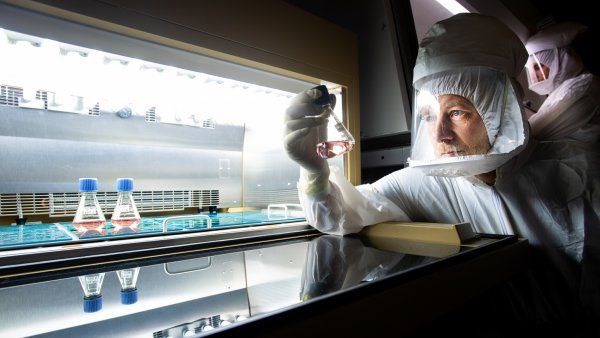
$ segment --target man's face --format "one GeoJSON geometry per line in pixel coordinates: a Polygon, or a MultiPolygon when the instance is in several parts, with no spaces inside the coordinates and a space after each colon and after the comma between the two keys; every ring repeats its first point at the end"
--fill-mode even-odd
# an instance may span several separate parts
{"type": "Polygon", "coordinates": [[[539,81],[543,81],[547,79],[548,78],[550,69],[545,65],[540,63],[535,63],[533,66],[537,80],[539,81]]]}
{"type": "Polygon", "coordinates": [[[469,100],[461,96],[448,94],[436,97],[439,105],[439,112],[437,107],[425,106],[420,110],[421,117],[428,126],[429,136],[437,158],[485,154],[489,151],[490,147],[486,129],[482,119],[475,108],[469,100]]]}

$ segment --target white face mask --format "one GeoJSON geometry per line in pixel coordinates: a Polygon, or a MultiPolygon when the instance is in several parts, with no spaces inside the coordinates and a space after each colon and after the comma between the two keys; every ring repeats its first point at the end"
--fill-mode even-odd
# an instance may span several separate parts
{"type": "Polygon", "coordinates": [[[415,98],[415,108],[413,116],[413,142],[409,165],[425,171],[427,175],[442,176],[471,176],[493,171],[506,162],[523,148],[528,137],[520,107],[510,81],[505,74],[484,67],[468,67],[456,71],[433,75],[417,92],[415,98]]]}

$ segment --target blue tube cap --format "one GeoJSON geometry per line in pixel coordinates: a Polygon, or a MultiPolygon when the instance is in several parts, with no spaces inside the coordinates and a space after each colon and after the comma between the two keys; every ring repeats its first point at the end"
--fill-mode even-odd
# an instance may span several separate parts
{"type": "Polygon", "coordinates": [[[133,189],[133,179],[131,178],[120,178],[116,180],[117,186],[117,190],[120,191],[132,191],[133,189]]]}
{"type": "Polygon", "coordinates": [[[84,192],[90,192],[97,191],[98,189],[98,182],[97,178],[80,178],[79,181],[79,191],[84,192]]]}
{"type": "Polygon", "coordinates": [[[102,297],[101,295],[99,296],[94,298],[88,299],[89,298],[84,298],[83,303],[83,309],[85,313],[92,313],[101,310],[102,306],[102,297]]]}
{"type": "Polygon", "coordinates": [[[126,305],[130,305],[136,303],[138,299],[138,294],[137,289],[132,289],[134,290],[127,290],[121,291],[120,297],[121,299],[121,304],[126,305]]]}

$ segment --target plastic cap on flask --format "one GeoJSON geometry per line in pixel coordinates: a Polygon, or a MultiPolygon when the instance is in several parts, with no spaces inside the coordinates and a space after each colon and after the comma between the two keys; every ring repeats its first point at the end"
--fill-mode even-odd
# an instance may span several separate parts
{"type": "Polygon", "coordinates": [[[132,191],[133,189],[133,179],[131,178],[121,178],[117,179],[117,190],[120,191],[132,191]]]}
{"type": "Polygon", "coordinates": [[[79,191],[84,192],[90,192],[97,191],[98,189],[98,182],[97,178],[80,178],[79,181],[79,191]]]}
{"type": "Polygon", "coordinates": [[[126,305],[130,305],[136,303],[138,299],[138,294],[137,289],[132,289],[134,290],[127,290],[121,291],[120,297],[121,301],[121,304],[126,305]]]}
{"type": "Polygon", "coordinates": [[[324,85],[320,85],[312,88],[310,89],[315,89],[321,92],[321,96],[318,98],[314,100],[314,103],[322,106],[324,105],[331,104],[331,102],[330,95],[326,86],[324,85]]]}
{"type": "Polygon", "coordinates": [[[100,294],[100,296],[93,298],[90,299],[84,298],[83,303],[83,308],[85,313],[92,313],[101,310],[102,306],[102,297],[100,294]]]}

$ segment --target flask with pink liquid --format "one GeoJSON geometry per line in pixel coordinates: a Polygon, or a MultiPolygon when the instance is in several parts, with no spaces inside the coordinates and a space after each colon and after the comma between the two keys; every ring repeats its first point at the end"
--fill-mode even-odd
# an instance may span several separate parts
{"type": "Polygon", "coordinates": [[[90,231],[101,233],[104,233],[104,229],[106,221],[99,204],[96,195],[98,188],[98,182],[96,178],[79,178],[79,190],[81,195],[75,217],[72,223],[76,230],[83,233],[90,231]]]}
{"type": "Polygon", "coordinates": [[[130,233],[138,231],[138,226],[141,220],[139,213],[134,201],[132,193],[133,187],[133,179],[129,178],[119,178],[117,181],[117,192],[118,190],[117,202],[111,218],[111,222],[115,228],[114,233],[130,233]]]}
{"type": "Polygon", "coordinates": [[[321,96],[313,102],[322,106],[323,110],[322,114],[333,119],[329,120],[329,124],[333,123],[333,129],[328,127],[327,138],[317,143],[317,152],[320,157],[326,159],[341,155],[350,151],[353,149],[355,142],[354,138],[346,128],[341,120],[337,117],[333,111],[336,103],[336,99],[335,95],[330,95],[326,86],[322,85],[312,88],[321,92],[321,96]]]}

